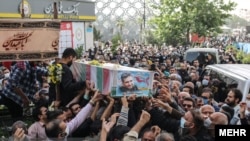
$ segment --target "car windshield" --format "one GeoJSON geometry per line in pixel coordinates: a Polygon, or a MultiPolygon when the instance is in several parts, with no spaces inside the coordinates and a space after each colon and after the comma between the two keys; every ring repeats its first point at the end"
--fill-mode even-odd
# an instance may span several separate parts
{"type": "Polygon", "coordinates": [[[205,64],[206,57],[208,53],[212,55],[213,61],[217,63],[216,56],[215,58],[216,54],[212,52],[187,52],[186,55],[186,61],[190,63],[191,63],[195,60],[198,59],[200,63],[201,64],[205,64]]]}

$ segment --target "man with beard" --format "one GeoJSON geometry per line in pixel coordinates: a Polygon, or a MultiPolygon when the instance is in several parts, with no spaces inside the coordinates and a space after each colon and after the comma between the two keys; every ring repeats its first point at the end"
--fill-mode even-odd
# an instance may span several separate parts
{"type": "Polygon", "coordinates": [[[60,85],[60,106],[66,106],[78,93],[78,91],[83,90],[86,88],[89,89],[90,87],[90,83],[88,80],[84,81],[80,81],[76,82],[76,81],[73,77],[72,70],[71,72],[70,68],[73,62],[76,58],[76,54],[77,55],[74,49],[72,48],[66,48],[63,53],[62,56],[62,58],[60,62],[62,66],[62,77],[60,85]]]}
{"type": "Polygon", "coordinates": [[[231,125],[236,125],[239,120],[239,116],[238,116],[240,113],[240,107],[239,103],[241,102],[243,96],[242,92],[238,89],[236,88],[232,88],[229,92],[226,99],[225,100],[226,105],[227,105],[233,108],[234,109],[234,113],[233,117],[230,122],[231,125]]]}

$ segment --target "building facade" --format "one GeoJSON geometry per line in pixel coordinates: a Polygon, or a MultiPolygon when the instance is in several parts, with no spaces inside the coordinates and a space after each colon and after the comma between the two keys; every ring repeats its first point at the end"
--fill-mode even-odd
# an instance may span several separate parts
{"type": "Polygon", "coordinates": [[[86,51],[89,48],[93,47],[93,34],[92,23],[96,20],[95,11],[95,2],[91,1],[83,0],[73,0],[75,1],[67,0],[1,0],[0,9],[0,19],[23,19],[21,18],[28,19],[57,19],[61,21],[59,44],[59,56],[65,47],[71,47],[75,48],[83,46],[86,51]]]}

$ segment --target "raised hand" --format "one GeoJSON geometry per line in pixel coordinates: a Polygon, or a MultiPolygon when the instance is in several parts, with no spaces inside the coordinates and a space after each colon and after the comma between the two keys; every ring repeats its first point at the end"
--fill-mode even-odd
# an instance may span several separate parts
{"type": "Polygon", "coordinates": [[[146,123],[149,122],[149,121],[151,117],[151,116],[147,111],[143,110],[142,111],[140,118],[140,121],[142,121],[146,123]]]}
{"type": "Polygon", "coordinates": [[[136,100],[136,96],[138,96],[136,94],[132,94],[130,95],[129,95],[127,99],[128,101],[132,101],[136,100]]]}
{"type": "Polygon", "coordinates": [[[156,126],[152,126],[151,129],[153,132],[155,137],[161,133],[161,128],[159,126],[155,125],[156,126]]]}
{"type": "Polygon", "coordinates": [[[170,90],[164,87],[162,87],[159,92],[159,96],[157,98],[165,102],[171,102],[172,97],[170,92],[168,91],[170,90]]]}
{"type": "Polygon", "coordinates": [[[125,93],[124,93],[122,98],[121,96],[121,101],[123,106],[126,107],[128,107],[128,103],[127,98],[125,93]]]}
{"type": "Polygon", "coordinates": [[[14,134],[14,141],[23,141],[25,137],[25,131],[21,128],[17,128],[17,129],[14,134]]]}

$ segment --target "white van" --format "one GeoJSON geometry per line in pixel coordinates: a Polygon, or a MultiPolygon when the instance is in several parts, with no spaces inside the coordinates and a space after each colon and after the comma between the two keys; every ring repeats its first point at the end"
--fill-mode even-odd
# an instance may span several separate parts
{"type": "Polygon", "coordinates": [[[220,64],[219,53],[218,49],[212,48],[189,48],[189,49],[185,51],[184,56],[184,60],[188,62],[188,63],[192,63],[194,60],[198,59],[200,63],[201,64],[205,64],[206,56],[209,54],[211,54],[214,62],[216,63],[214,64],[219,64],[219,62],[220,64]]]}
{"type": "MultiPolygon", "coordinates": [[[[250,90],[250,65],[246,64],[215,64],[213,65],[207,65],[205,69],[201,75],[201,79],[202,77],[203,79],[204,75],[209,75],[211,80],[217,79],[220,83],[219,88],[223,90],[224,88],[225,92],[228,92],[229,88],[232,87],[238,88],[242,93],[243,94],[243,98],[242,101],[245,101],[247,94],[249,94],[250,90]]],[[[224,93],[225,97],[226,97],[227,93],[224,93]]],[[[223,94],[222,92],[221,92],[217,94],[223,94]]]]}

